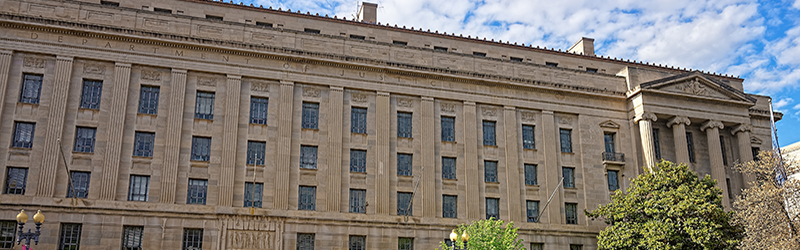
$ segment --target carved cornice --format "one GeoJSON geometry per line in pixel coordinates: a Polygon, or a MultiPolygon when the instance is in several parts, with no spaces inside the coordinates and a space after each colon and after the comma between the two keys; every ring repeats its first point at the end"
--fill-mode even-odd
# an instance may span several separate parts
{"type": "Polygon", "coordinates": [[[732,129],[731,132],[732,135],[736,135],[737,133],[744,132],[751,132],[753,128],[753,126],[749,124],[740,124],[732,129]]]}
{"type": "Polygon", "coordinates": [[[675,116],[666,123],[667,127],[671,127],[676,124],[683,124],[686,126],[687,126],[691,125],[691,121],[687,117],[679,116],[675,116]]]}
{"type": "Polygon", "coordinates": [[[645,113],[638,114],[634,119],[634,123],[637,123],[642,120],[646,120],[654,122],[658,120],[657,116],[653,113],[647,112],[643,112],[645,113]]]}
{"type": "Polygon", "coordinates": [[[724,126],[722,122],[714,120],[709,120],[701,126],[701,131],[705,131],[706,129],[713,128],[720,129],[720,130],[724,128],[724,126]]]}

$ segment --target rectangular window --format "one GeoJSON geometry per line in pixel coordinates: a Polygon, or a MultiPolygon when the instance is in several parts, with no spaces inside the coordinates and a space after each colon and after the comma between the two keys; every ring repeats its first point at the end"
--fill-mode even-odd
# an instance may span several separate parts
{"type": "Polygon", "coordinates": [[[514,57],[510,57],[510,61],[515,62],[523,62],[523,58],[514,57]]]}
{"type": "Polygon", "coordinates": [[[751,147],[751,151],[753,160],[755,161],[759,161],[760,148],[756,147],[751,147]]]}
{"type": "Polygon", "coordinates": [[[300,168],[303,169],[316,169],[317,167],[317,153],[318,151],[316,146],[311,146],[301,145],[300,168]]]}
{"type": "Polygon", "coordinates": [[[526,207],[527,221],[530,222],[538,222],[539,220],[538,215],[539,217],[539,201],[533,201],[529,200],[527,201],[526,202],[526,207]]]}
{"type": "Polygon", "coordinates": [[[244,203],[244,207],[255,207],[260,208],[262,207],[263,189],[263,183],[245,182],[244,203]]]}
{"type": "Polygon", "coordinates": [[[315,211],[316,195],[316,187],[310,186],[300,186],[299,191],[299,195],[298,210],[308,210],[315,211]]]}
{"type": "Polygon", "coordinates": [[[138,113],[145,114],[153,114],[153,115],[157,114],[159,99],[160,90],[159,87],[147,86],[142,86],[140,90],[140,97],[139,104],[138,113]]]}
{"type": "Polygon", "coordinates": [[[314,250],[315,244],[315,234],[311,233],[298,233],[297,236],[297,250],[314,250]]]}
{"type": "Polygon", "coordinates": [[[572,151],[571,134],[571,130],[567,129],[560,129],[560,136],[561,152],[571,153],[572,151]]]}
{"type": "Polygon", "coordinates": [[[397,175],[404,176],[412,176],[413,155],[412,154],[408,154],[398,153],[397,156],[397,175]]]}
{"type": "Polygon", "coordinates": [[[687,132],[686,134],[687,142],[687,146],[689,157],[690,162],[694,163],[695,162],[695,158],[693,140],[692,134],[691,132],[687,132]]]}
{"type": "Polygon", "coordinates": [[[456,174],[456,158],[448,157],[443,157],[442,160],[442,178],[445,179],[456,179],[457,175],[456,174]]]}
{"type": "Polygon", "coordinates": [[[0,249],[12,249],[15,244],[15,240],[17,221],[0,221],[0,249]]]}
{"type": "Polygon", "coordinates": [[[122,246],[122,250],[142,250],[143,226],[123,226],[122,246]]]}
{"type": "Polygon", "coordinates": [[[82,127],[77,127],[76,130],[75,139],[74,152],[93,153],[95,141],[96,132],[96,128],[82,127]]]}
{"type": "Polygon", "coordinates": [[[723,136],[721,134],[719,137],[721,153],[722,153],[723,165],[728,165],[727,157],[726,152],[725,141],[723,136]]]}
{"type": "Polygon", "coordinates": [[[457,196],[453,195],[443,195],[443,218],[457,218],[457,196]]]}
{"type": "Polygon", "coordinates": [[[211,92],[201,92],[197,91],[196,97],[195,118],[198,119],[202,119],[213,120],[213,113],[214,107],[215,93],[211,92]]]}
{"type": "Polygon", "coordinates": [[[483,145],[491,146],[495,146],[496,144],[496,122],[492,121],[483,121],[483,145]]]}
{"type": "Polygon", "coordinates": [[[575,203],[567,203],[566,202],[565,207],[566,224],[578,224],[577,219],[577,204],[575,203]]]}
{"type": "Polygon", "coordinates": [[[35,123],[21,122],[15,122],[14,135],[13,141],[12,143],[12,147],[19,148],[32,148],[33,138],[35,130],[35,123]]]}
{"type": "Polygon", "coordinates": [[[200,228],[190,229],[192,228],[185,228],[183,234],[182,250],[198,250],[202,249],[203,238],[204,230],[200,228]]]}
{"type": "Polygon", "coordinates": [[[86,172],[72,171],[71,174],[71,181],[72,185],[68,187],[67,198],[73,198],[71,197],[82,198],[87,198],[89,189],[90,181],[90,176],[91,176],[90,172],[86,172]],[[74,187],[74,193],[72,188],[72,187],[74,187]]]}
{"type": "Polygon", "coordinates": [[[366,248],[366,236],[360,235],[350,235],[349,238],[349,250],[365,250],[366,248]]]}
{"type": "Polygon", "coordinates": [[[350,198],[349,205],[350,209],[349,210],[350,213],[366,213],[366,190],[356,189],[350,189],[350,198]]]}
{"type": "Polygon", "coordinates": [[[413,207],[410,206],[412,199],[412,193],[408,192],[397,192],[397,215],[409,215],[407,216],[413,215],[413,207]]]}
{"type": "Polygon", "coordinates": [[[552,62],[546,62],[545,65],[551,67],[558,67],[558,63],[552,62]]]}
{"type": "Polygon", "coordinates": [[[655,128],[652,129],[653,133],[653,144],[654,142],[655,155],[656,159],[662,159],[661,154],[660,147],[659,130],[655,128]]]}
{"type": "Polygon", "coordinates": [[[586,71],[592,73],[597,73],[598,71],[598,69],[596,68],[588,68],[587,66],[586,71]]]}
{"type": "Polygon", "coordinates": [[[154,12],[168,14],[172,14],[172,11],[170,9],[156,8],[154,6],[154,12]]]}
{"type": "Polygon", "coordinates": [[[499,198],[486,198],[485,203],[486,201],[486,219],[495,218],[495,219],[499,219],[499,198]]]}
{"type": "Polygon", "coordinates": [[[534,125],[522,125],[523,149],[535,149],[534,125]]]}
{"type": "Polygon", "coordinates": [[[135,132],[135,136],[134,149],[133,156],[144,157],[152,157],[153,155],[155,133],[149,132],[139,132],[135,132]]]}
{"type": "Polygon", "coordinates": [[[351,133],[366,134],[367,130],[367,108],[351,107],[351,133]]]}
{"type": "Polygon", "coordinates": [[[410,238],[400,237],[398,239],[398,250],[413,250],[414,248],[414,238],[410,238]]]}
{"type": "Polygon", "coordinates": [[[257,124],[266,125],[268,116],[268,98],[251,97],[250,116],[250,124],[257,124]]]}
{"type": "Polygon", "coordinates": [[[455,118],[453,117],[443,117],[445,116],[441,117],[441,141],[454,142],[455,140],[455,118]]]}
{"type": "Polygon", "coordinates": [[[486,57],[487,54],[483,52],[473,52],[473,56],[482,57],[486,57]]]}
{"type": "Polygon", "coordinates": [[[274,24],[265,22],[260,22],[256,21],[256,26],[264,27],[268,27],[272,28],[274,24]]]}
{"type": "Polygon", "coordinates": [[[615,191],[619,189],[619,184],[618,179],[619,171],[615,170],[608,170],[607,173],[608,183],[608,187],[610,191],[615,191]]]}
{"type": "Polygon", "coordinates": [[[733,197],[731,185],[730,180],[730,178],[726,178],[726,182],[727,190],[728,197],[733,197]]]}
{"type": "Polygon", "coordinates": [[[266,142],[252,141],[248,141],[247,146],[247,154],[246,165],[264,165],[265,156],[265,152],[266,142]]]}
{"type": "Polygon", "coordinates": [[[445,52],[449,51],[448,50],[448,48],[446,47],[434,46],[434,51],[445,52]]]}
{"type": "Polygon", "coordinates": [[[525,184],[526,185],[538,185],[538,180],[537,165],[533,164],[524,164],[525,184]]]}
{"type": "Polygon", "coordinates": [[[544,243],[531,243],[530,246],[530,250],[544,250],[544,243]]]}
{"type": "Polygon", "coordinates": [[[604,133],[605,151],[605,152],[610,153],[615,153],[615,133],[604,133]]]}
{"type": "Polygon", "coordinates": [[[362,40],[365,40],[365,36],[351,34],[351,35],[348,36],[352,39],[362,40]]]}
{"type": "Polygon", "coordinates": [[[309,33],[315,34],[319,34],[321,33],[320,30],[307,28],[304,28],[304,32],[309,33]]]}
{"type": "Polygon", "coordinates": [[[27,168],[8,167],[7,170],[4,189],[2,194],[15,194],[24,195],[26,188],[26,182],[28,170],[27,168]]]}
{"type": "Polygon", "coordinates": [[[149,181],[150,177],[148,176],[131,175],[130,180],[128,201],[144,201],[144,202],[148,201],[149,187],[149,181]]]}
{"type": "Polygon", "coordinates": [[[192,137],[191,160],[194,161],[206,161],[206,162],[210,160],[210,152],[211,138],[207,137],[197,137],[192,137]]]}
{"type": "Polygon", "coordinates": [[[89,109],[99,109],[99,105],[101,100],[102,86],[102,81],[92,80],[84,80],[83,83],[81,99],[80,108],[89,109]]]}
{"type": "Polygon", "coordinates": [[[484,166],[485,182],[498,182],[497,177],[497,162],[495,161],[484,161],[484,166]]]}
{"type": "Polygon", "coordinates": [[[412,138],[412,113],[402,112],[398,112],[397,115],[398,128],[397,129],[398,133],[397,136],[403,138],[412,138]]]}
{"type": "Polygon", "coordinates": [[[319,105],[318,103],[308,103],[304,102],[302,106],[302,129],[318,129],[318,125],[319,105]]]}
{"type": "Polygon", "coordinates": [[[119,7],[119,3],[117,2],[105,1],[101,1],[101,5],[106,6],[119,7]]]}
{"type": "Polygon", "coordinates": [[[206,203],[207,191],[207,187],[208,181],[204,179],[189,179],[188,183],[187,198],[187,204],[198,204],[205,205],[206,203]]]}
{"type": "Polygon", "coordinates": [[[404,41],[401,41],[393,40],[393,44],[395,45],[406,46],[408,45],[408,43],[404,41]]]}
{"type": "Polygon", "coordinates": [[[20,96],[19,102],[23,103],[38,104],[40,96],[43,75],[25,74],[23,76],[23,81],[20,96]]]}
{"type": "Polygon", "coordinates": [[[59,243],[58,250],[78,250],[80,245],[80,241],[82,228],[82,224],[76,223],[62,223],[61,225],[59,243]]]}
{"type": "Polygon", "coordinates": [[[583,245],[571,244],[570,245],[570,250],[583,250],[583,245]]]}
{"type": "Polygon", "coordinates": [[[206,19],[217,21],[223,21],[223,17],[222,16],[206,15],[205,14],[206,19]]]}
{"type": "Polygon", "coordinates": [[[365,150],[361,150],[351,149],[350,152],[350,171],[353,172],[365,173],[366,171],[366,163],[367,151],[365,150]]]}
{"type": "Polygon", "coordinates": [[[563,183],[563,187],[566,188],[575,188],[574,175],[574,168],[568,167],[562,167],[562,177],[564,178],[563,183]]]}

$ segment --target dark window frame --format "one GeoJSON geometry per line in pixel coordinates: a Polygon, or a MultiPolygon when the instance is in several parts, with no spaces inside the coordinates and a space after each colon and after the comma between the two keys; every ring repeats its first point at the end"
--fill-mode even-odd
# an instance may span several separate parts
{"type": "Polygon", "coordinates": [[[412,199],[413,193],[409,192],[397,192],[397,215],[406,215],[410,216],[413,215],[413,206],[409,206],[409,204],[413,202],[412,199]]]}
{"type": "Polygon", "coordinates": [[[526,210],[527,222],[535,222],[533,223],[539,222],[539,216],[540,212],[539,201],[530,200],[526,200],[526,210]]]}
{"type": "Polygon", "coordinates": [[[575,168],[573,167],[562,167],[562,177],[564,178],[563,187],[566,188],[576,188],[575,177],[575,168]]]}
{"type": "Polygon", "coordinates": [[[566,224],[572,224],[576,225],[578,224],[577,203],[565,203],[565,220],[566,224]]]}
{"type": "Polygon", "coordinates": [[[138,201],[147,202],[149,198],[149,184],[150,176],[142,175],[130,175],[129,181],[128,201],[138,201]]]}
{"type": "Polygon", "coordinates": [[[498,162],[496,161],[491,161],[485,160],[484,163],[484,180],[485,182],[494,183],[498,183],[498,162]]]}
{"type": "Polygon", "coordinates": [[[522,128],[523,149],[536,149],[535,138],[535,125],[530,125],[524,124],[523,123],[522,128]]]}
{"type": "Polygon", "coordinates": [[[538,185],[538,165],[534,164],[524,164],[525,185],[538,185]]]}
{"type": "Polygon", "coordinates": [[[483,121],[482,121],[483,143],[484,146],[495,146],[497,145],[496,126],[497,121],[485,120],[483,121]]]}
{"type": "Polygon", "coordinates": [[[14,135],[11,147],[16,148],[32,148],[35,134],[35,127],[36,123],[15,121],[14,124],[14,135]]]}
{"type": "Polygon", "coordinates": [[[70,171],[71,185],[68,184],[67,198],[73,198],[73,187],[75,188],[74,197],[79,198],[87,198],[89,190],[91,178],[91,172],[83,171],[70,171]]]}
{"type": "Polygon", "coordinates": [[[246,165],[265,165],[266,142],[260,141],[247,141],[246,165]]]}
{"type": "Polygon", "coordinates": [[[195,104],[194,118],[197,119],[209,120],[213,120],[214,116],[215,92],[197,91],[196,95],[195,104]]]}
{"type": "Polygon", "coordinates": [[[144,226],[123,226],[122,243],[122,250],[142,250],[143,235],[144,231],[144,226]]]}
{"type": "Polygon", "coordinates": [[[318,159],[318,147],[310,145],[301,145],[300,165],[299,166],[300,169],[317,169],[318,159]]]}
{"type": "Polygon", "coordinates": [[[312,102],[302,102],[302,110],[301,125],[302,129],[308,129],[317,130],[319,127],[319,112],[320,104],[312,102]]]}
{"type": "Polygon", "coordinates": [[[366,189],[350,189],[349,204],[349,213],[359,213],[366,214],[366,189]]]}
{"type": "Polygon", "coordinates": [[[34,74],[24,73],[22,79],[20,90],[19,101],[20,103],[37,104],[40,102],[41,93],[41,89],[43,81],[43,74],[34,74]]]}
{"type": "Polygon", "coordinates": [[[94,153],[94,149],[96,138],[96,134],[97,128],[87,127],[76,127],[75,134],[75,141],[74,145],[73,152],[80,153],[94,153]]]}
{"type": "Polygon", "coordinates": [[[140,157],[146,157],[151,158],[153,157],[155,137],[155,133],[151,132],[135,131],[133,156],[140,157]]]}
{"type": "Polygon", "coordinates": [[[613,192],[614,191],[619,190],[619,171],[617,170],[607,170],[607,174],[608,189],[613,192]]]}
{"type": "Polygon", "coordinates": [[[457,179],[457,158],[453,157],[442,157],[442,178],[445,179],[453,180],[457,179]]]}
{"type": "Polygon", "coordinates": [[[397,138],[413,138],[413,113],[409,112],[397,112],[397,138]]]}
{"type": "Polygon", "coordinates": [[[350,152],[350,172],[365,173],[366,173],[366,166],[367,150],[355,149],[351,149],[350,152]]]}
{"type": "Polygon", "coordinates": [[[366,236],[364,235],[349,235],[348,245],[348,249],[351,250],[365,250],[366,248],[366,236]]]}
{"type": "Polygon", "coordinates": [[[192,139],[191,154],[190,161],[209,162],[210,160],[210,155],[212,139],[211,137],[193,136],[192,139]]]}
{"type": "Polygon", "coordinates": [[[351,133],[362,134],[367,134],[367,119],[368,109],[364,107],[351,107],[351,133]]]}
{"type": "Polygon", "coordinates": [[[455,142],[455,117],[445,116],[441,116],[440,120],[441,132],[441,141],[446,142],[455,142]]]}
{"type": "Polygon", "coordinates": [[[255,182],[257,183],[251,182],[245,182],[244,198],[243,207],[252,207],[261,208],[263,201],[263,183],[255,182]]]}
{"type": "Polygon", "coordinates": [[[17,233],[16,230],[18,225],[16,221],[11,220],[7,221],[0,221],[0,249],[12,249],[16,244],[16,237],[17,233]]]}
{"type": "Polygon", "coordinates": [[[457,212],[457,208],[458,202],[457,195],[443,195],[442,200],[443,198],[442,208],[443,214],[443,218],[457,218],[458,214],[457,212]]]}
{"type": "Polygon", "coordinates": [[[182,249],[187,250],[202,249],[203,239],[204,233],[204,229],[200,228],[184,228],[182,243],[182,249]]]}
{"type": "Polygon", "coordinates": [[[144,114],[157,115],[158,111],[159,100],[160,94],[160,87],[152,86],[142,85],[140,89],[139,104],[137,113],[144,114]]]}
{"type": "Polygon", "coordinates": [[[573,153],[572,141],[572,137],[571,134],[572,130],[570,129],[561,128],[560,130],[559,128],[559,133],[561,152],[564,153],[573,153]]]}
{"type": "Polygon", "coordinates": [[[300,186],[298,193],[299,193],[298,198],[298,210],[304,210],[315,211],[316,199],[316,186],[300,186]]]}
{"type": "Polygon", "coordinates": [[[250,110],[249,119],[250,117],[249,123],[254,124],[267,125],[268,117],[268,109],[269,99],[261,97],[251,97],[250,102],[250,110]]]}
{"type": "Polygon", "coordinates": [[[3,194],[24,195],[26,190],[27,181],[27,177],[29,169],[28,168],[14,167],[6,167],[5,179],[3,189],[3,194]]]}
{"type": "Polygon", "coordinates": [[[206,205],[207,200],[208,196],[208,179],[198,179],[190,178],[187,183],[187,196],[186,194],[187,199],[186,204],[206,205]]]}
{"type": "Polygon", "coordinates": [[[80,241],[82,230],[82,223],[61,223],[60,228],[58,249],[63,249],[78,250],[80,246],[80,241]]]}
{"type": "Polygon", "coordinates": [[[79,108],[86,109],[99,110],[100,105],[102,97],[102,91],[103,81],[101,80],[83,79],[81,96],[79,108]]]}
{"type": "Polygon", "coordinates": [[[495,198],[487,197],[485,200],[486,219],[494,218],[497,220],[501,219],[500,218],[500,200],[499,198],[495,198]]]}
{"type": "Polygon", "coordinates": [[[400,176],[412,176],[413,174],[413,154],[401,153],[397,153],[397,175],[400,176]]]}

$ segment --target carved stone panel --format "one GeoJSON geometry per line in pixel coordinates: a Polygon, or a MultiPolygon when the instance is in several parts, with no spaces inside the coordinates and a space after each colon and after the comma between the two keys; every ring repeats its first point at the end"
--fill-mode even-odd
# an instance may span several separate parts
{"type": "Polygon", "coordinates": [[[39,58],[29,57],[25,57],[23,60],[23,65],[24,67],[33,68],[44,68],[45,66],[45,59],[39,58]]]}
{"type": "Polygon", "coordinates": [[[103,64],[97,63],[88,62],[84,64],[84,73],[87,74],[94,74],[101,75],[105,73],[105,68],[106,68],[103,64]]]}
{"type": "Polygon", "coordinates": [[[259,250],[276,249],[275,238],[275,231],[240,230],[227,230],[227,250],[259,250]]]}
{"type": "Polygon", "coordinates": [[[524,112],[520,112],[521,116],[521,120],[524,122],[535,122],[535,113],[526,111],[522,111],[524,112]]]}
{"type": "Polygon", "coordinates": [[[220,219],[222,238],[219,249],[236,250],[275,250],[282,249],[282,238],[284,223],[283,219],[277,218],[265,217],[259,216],[255,217],[249,216],[228,216],[220,219]]]}
{"type": "Polygon", "coordinates": [[[156,70],[149,70],[143,69],[141,72],[141,79],[146,81],[159,82],[161,81],[161,72],[156,70]]]}
{"type": "Polygon", "coordinates": [[[351,100],[356,103],[366,103],[367,101],[367,96],[365,93],[359,92],[353,92],[351,95],[351,100]]]}

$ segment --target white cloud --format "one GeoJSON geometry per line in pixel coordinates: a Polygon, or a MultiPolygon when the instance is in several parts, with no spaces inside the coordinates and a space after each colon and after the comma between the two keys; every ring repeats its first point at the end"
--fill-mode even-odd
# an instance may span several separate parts
{"type": "Polygon", "coordinates": [[[795,0],[794,4],[792,6],[797,9],[800,9],[800,0],[795,0]]]}
{"type": "Polygon", "coordinates": [[[774,103],[773,104],[773,108],[776,109],[780,109],[792,103],[794,99],[790,98],[783,98],[785,99],[781,99],[774,103]]]}

